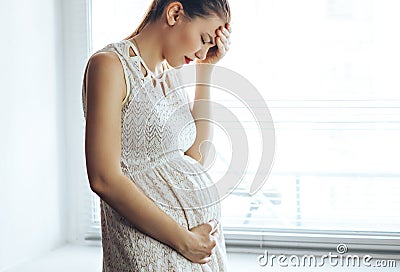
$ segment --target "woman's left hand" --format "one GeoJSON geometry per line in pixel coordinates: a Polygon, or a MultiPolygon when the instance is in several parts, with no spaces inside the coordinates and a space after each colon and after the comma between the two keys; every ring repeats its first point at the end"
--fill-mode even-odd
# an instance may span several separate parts
{"type": "Polygon", "coordinates": [[[217,37],[215,38],[216,42],[216,46],[213,47],[208,50],[206,58],[203,60],[197,59],[196,61],[197,63],[208,64],[215,64],[223,58],[229,49],[231,41],[230,40],[230,35],[232,31],[229,23],[225,23],[225,27],[221,26],[216,30],[217,37]]]}

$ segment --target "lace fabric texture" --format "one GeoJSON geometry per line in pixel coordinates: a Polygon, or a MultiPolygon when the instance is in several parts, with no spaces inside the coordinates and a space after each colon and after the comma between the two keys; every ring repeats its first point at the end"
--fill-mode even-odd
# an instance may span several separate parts
{"type": "MultiPolygon", "coordinates": [[[[97,52],[114,52],[118,57],[123,67],[127,89],[127,95],[123,102],[121,120],[121,166],[123,173],[163,210],[181,225],[189,229],[209,221],[213,218],[220,219],[220,204],[216,201],[218,194],[209,175],[199,163],[183,153],[195,142],[196,128],[191,114],[186,91],[180,85],[179,69],[165,69],[161,76],[154,76],[147,67],[134,44],[126,40],[121,41],[109,44],[97,52]],[[136,55],[132,57],[128,52],[131,47],[136,55]],[[142,65],[147,70],[146,77],[141,70],[142,65]]],[[[128,221],[100,198],[103,257],[103,272],[158,271],[205,271],[210,272],[227,271],[225,243],[221,226],[219,226],[219,237],[212,257],[212,261],[206,264],[194,264],[168,246],[148,236],[134,228],[128,221]]],[[[82,87],[82,102],[84,115],[86,119],[86,92],[84,81],[82,87]]]]}

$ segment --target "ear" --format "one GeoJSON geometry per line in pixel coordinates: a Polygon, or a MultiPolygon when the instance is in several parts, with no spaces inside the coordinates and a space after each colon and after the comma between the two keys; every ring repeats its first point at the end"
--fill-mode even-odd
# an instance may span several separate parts
{"type": "Polygon", "coordinates": [[[179,2],[172,2],[167,6],[166,11],[167,22],[169,26],[174,26],[178,21],[179,20],[183,18],[184,13],[183,9],[183,5],[179,2]]]}

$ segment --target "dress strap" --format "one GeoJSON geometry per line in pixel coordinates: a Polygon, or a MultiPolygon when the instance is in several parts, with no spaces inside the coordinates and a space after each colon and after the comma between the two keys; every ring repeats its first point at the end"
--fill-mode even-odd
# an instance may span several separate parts
{"type": "Polygon", "coordinates": [[[129,45],[127,48],[127,56],[130,58],[138,57],[141,63],[145,69],[148,74],[149,75],[154,79],[158,80],[159,81],[164,81],[165,79],[166,70],[167,66],[166,67],[165,63],[162,64],[163,70],[161,77],[157,77],[148,67],[143,59],[139,53],[139,51],[135,44],[133,43],[129,40],[123,40],[126,41],[129,45]],[[136,56],[132,57],[131,57],[129,53],[129,49],[130,47],[132,48],[136,56]]]}

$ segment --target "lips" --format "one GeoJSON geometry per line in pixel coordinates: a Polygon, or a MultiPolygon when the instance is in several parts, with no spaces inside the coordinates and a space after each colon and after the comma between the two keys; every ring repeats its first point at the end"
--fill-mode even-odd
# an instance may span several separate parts
{"type": "Polygon", "coordinates": [[[193,60],[185,56],[185,60],[186,64],[189,64],[192,60],[193,62],[193,60]]]}

